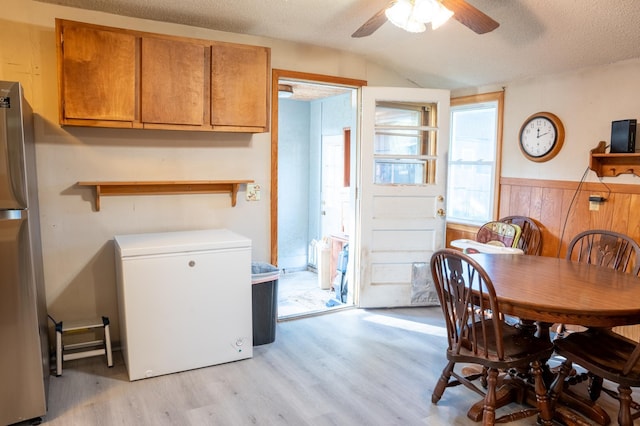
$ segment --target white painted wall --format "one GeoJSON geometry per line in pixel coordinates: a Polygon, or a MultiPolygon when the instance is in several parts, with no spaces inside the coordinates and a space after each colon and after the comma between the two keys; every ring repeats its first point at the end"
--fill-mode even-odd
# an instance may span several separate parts
{"type": "Polygon", "coordinates": [[[113,341],[119,340],[112,236],[121,234],[225,227],[253,239],[253,260],[268,261],[270,257],[270,133],[250,135],[190,132],[81,128],[61,128],[58,124],[55,28],[55,17],[116,27],[189,37],[267,46],[272,48],[272,67],[367,80],[373,85],[401,86],[410,84],[395,74],[352,54],[275,40],[123,17],[26,0],[3,0],[0,24],[0,79],[21,82],[36,115],[35,123],[45,278],[49,313],[58,320],[69,320],[107,314],[113,322],[113,341]],[[231,207],[229,196],[224,194],[159,196],[104,197],[100,213],[94,211],[92,190],[77,187],[75,182],[99,180],[210,180],[208,179],[254,179],[262,187],[261,202],[247,202],[241,190],[236,208],[231,207]]]}
{"type": "MultiPolygon", "coordinates": [[[[611,121],[625,119],[640,119],[640,58],[602,66],[582,69],[567,73],[520,81],[515,81],[504,84],[505,98],[503,156],[501,176],[522,178],[579,181],[588,165],[590,151],[601,141],[610,142],[611,121]],[[565,141],[561,152],[553,159],[544,163],[530,162],[520,152],[518,139],[520,127],[528,116],[539,111],[553,112],[561,119],[565,128],[565,141]]],[[[622,175],[615,178],[604,178],[603,182],[639,184],[640,179],[632,175],[622,175]]],[[[500,86],[454,92],[453,96],[501,90],[500,86]]],[[[599,181],[594,172],[589,170],[586,181],[599,181]]]]}
{"type": "MultiPolygon", "coordinates": [[[[267,46],[272,48],[272,67],[367,80],[371,86],[413,86],[409,82],[361,57],[343,52],[274,40],[111,15],[25,0],[3,0],[0,33],[0,79],[21,81],[36,115],[36,131],[45,274],[49,311],[56,318],[69,320],[98,314],[109,315],[114,323],[114,341],[119,339],[112,238],[118,234],[218,227],[225,227],[252,238],[254,260],[269,260],[270,134],[244,135],[187,132],[68,128],[58,126],[56,64],[54,29],[54,17],[159,33],[267,46]],[[227,195],[198,195],[111,197],[103,199],[102,212],[93,212],[91,191],[74,186],[80,180],[227,179],[253,179],[262,186],[262,201],[248,203],[240,193],[237,207],[232,209],[227,195]]],[[[587,166],[589,151],[601,140],[609,140],[611,120],[640,117],[640,59],[536,79],[505,83],[506,91],[502,176],[578,181],[587,166]],[[518,149],[518,131],[525,118],[536,111],[552,111],[563,120],[566,131],[565,146],[558,156],[547,163],[539,164],[526,161],[518,149]]],[[[619,183],[638,183],[638,177],[623,176],[604,180],[619,183]]],[[[473,88],[456,94],[480,93],[501,88],[473,88]]],[[[587,179],[597,180],[591,171],[587,179]]]]}

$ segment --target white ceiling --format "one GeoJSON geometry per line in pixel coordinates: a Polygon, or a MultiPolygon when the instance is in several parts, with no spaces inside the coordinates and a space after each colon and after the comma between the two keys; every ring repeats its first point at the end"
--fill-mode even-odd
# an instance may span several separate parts
{"type": "Polygon", "coordinates": [[[387,5],[388,0],[40,0],[39,1],[153,20],[177,23],[223,31],[261,36],[329,47],[360,54],[395,71],[422,87],[457,89],[505,83],[510,81],[604,64],[640,57],[640,0],[466,0],[501,24],[500,28],[480,36],[453,19],[439,29],[419,34],[407,33],[388,22],[372,35],[365,38],[352,38],[351,34],[372,16],[387,5]]]}

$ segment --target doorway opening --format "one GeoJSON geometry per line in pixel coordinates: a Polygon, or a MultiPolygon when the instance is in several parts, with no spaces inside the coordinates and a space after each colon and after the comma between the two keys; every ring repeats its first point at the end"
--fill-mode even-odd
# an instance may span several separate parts
{"type": "Polygon", "coordinates": [[[353,289],[349,288],[349,242],[353,235],[355,212],[355,193],[352,161],[355,157],[355,139],[357,124],[358,89],[367,83],[362,81],[279,70],[273,70],[272,121],[272,261],[280,270],[278,294],[278,319],[283,320],[317,314],[352,306],[356,298],[353,289]]]}

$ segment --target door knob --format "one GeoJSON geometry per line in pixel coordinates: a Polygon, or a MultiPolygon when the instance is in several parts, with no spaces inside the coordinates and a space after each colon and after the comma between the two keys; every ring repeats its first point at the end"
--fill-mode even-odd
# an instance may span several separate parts
{"type": "Polygon", "coordinates": [[[445,215],[446,214],[444,209],[441,208],[437,210],[437,215],[441,217],[444,217],[445,215]]]}

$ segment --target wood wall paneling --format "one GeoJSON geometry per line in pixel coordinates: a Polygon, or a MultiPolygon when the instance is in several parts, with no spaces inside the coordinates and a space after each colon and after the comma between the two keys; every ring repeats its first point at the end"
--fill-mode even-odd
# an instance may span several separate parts
{"type": "MultiPolygon", "coordinates": [[[[500,183],[498,216],[521,215],[532,217],[541,225],[543,235],[542,256],[564,257],[567,245],[572,237],[583,230],[592,229],[606,229],[627,234],[640,243],[640,215],[633,213],[640,210],[640,185],[622,184],[605,184],[594,182],[584,183],[576,193],[579,182],[537,180],[513,178],[502,178],[500,183]],[[605,196],[607,200],[599,205],[597,211],[590,210],[589,195],[605,196]]],[[[451,240],[461,238],[474,238],[477,227],[454,224],[447,224],[447,246],[451,240]]]]}
{"type": "Polygon", "coordinates": [[[640,242],[640,216],[632,213],[640,207],[640,186],[628,184],[605,184],[598,182],[587,182],[582,184],[578,190],[579,182],[522,179],[516,178],[502,178],[500,187],[499,216],[516,215],[524,215],[534,218],[542,225],[543,237],[542,255],[564,257],[567,245],[572,237],[583,230],[592,229],[608,229],[626,234],[640,242]],[[590,210],[589,196],[593,194],[605,197],[606,201],[598,205],[598,210],[590,210]]]}
{"type": "MultiPolygon", "coordinates": [[[[538,221],[542,231],[542,256],[565,257],[568,242],[578,233],[588,229],[604,229],[624,233],[640,243],[640,197],[640,185],[622,184],[606,184],[595,182],[583,183],[578,192],[579,182],[523,179],[517,178],[501,178],[500,183],[498,216],[521,215],[528,216],[538,221]],[[589,198],[591,194],[606,197],[606,201],[598,205],[598,210],[589,210],[589,198]]],[[[478,227],[447,223],[446,244],[448,248],[452,240],[463,238],[474,239],[478,227]]],[[[615,331],[635,340],[640,339],[640,325],[615,328],[615,331]]]]}

